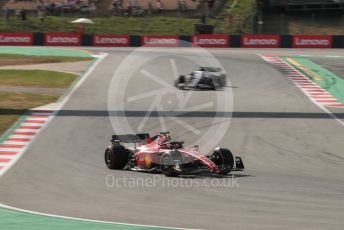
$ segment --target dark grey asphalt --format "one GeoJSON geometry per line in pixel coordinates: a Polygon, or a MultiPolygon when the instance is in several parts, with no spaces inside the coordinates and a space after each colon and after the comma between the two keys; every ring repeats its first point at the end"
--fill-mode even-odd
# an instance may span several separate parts
{"type": "MultiPolygon", "coordinates": [[[[223,182],[236,179],[239,187],[195,186],[196,183],[216,183],[219,179],[207,177],[191,179],[194,186],[183,186],[181,183],[190,179],[180,178],[178,186],[165,186],[173,181],[169,178],[150,187],[106,186],[105,177],[123,178],[164,179],[161,175],[147,174],[123,171],[109,171],[105,166],[103,160],[103,152],[113,131],[107,112],[107,99],[110,82],[117,67],[128,53],[125,49],[112,52],[95,70],[67,103],[61,112],[39,136],[27,152],[11,170],[0,179],[0,202],[20,208],[54,214],[93,219],[155,225],[195,228],[216,229],[342,229],[344,225],[344,134],[342,126],[317,107],[283,75],[258,57],[255,50],[213,52],[230,76],[231,85],[225,89],[234,91],[234,116],[219,145],[228,147],[243,158],[247,171],[232,174],[234,178],[219,180],[223,182]]],[[[203,109],[191,117],[178,118],[199,130],[201,135],[210,129],[213,118],[203,114],[216,111],[216,92],[209,91],[205,92],[200,91],[193,94],[188,104],[188,108],[204,103],[214,102],[213,107],[203,109]]],[[[159,85],[146,79],[140,72],[136,70],[124,93],[129,97],[159,89],[159,85]]],[[[159,76],[171,84],[173,80],[169,64],[170,57],[144,63],[143,68],[159,76]]],[[[124,109],[134,111],[128,118],[128,123],[134,127],[140,124],[151,101],[147,100],[127,102],[124,109]]],[[[171,119],[164,119],[166,128],[172,130],[175,137],[190,143],[199,137],[171,119]]],[[[170,93],[164,96],[162,111],[173,111],[176,107],[176,93],[170,93]]],[[[161,130],[159,117],[149,118],[143,131],[161,130]]],[[[194,66],[177,62],[180,72],[190,71],[194,66]]],[[[145,55],[155,55],[152,50],[145,55]]],[[[224,90],[218,95],[226,95],[224,90]]],[[[341,116],[344,111],[338,110],[341,116]]]]}

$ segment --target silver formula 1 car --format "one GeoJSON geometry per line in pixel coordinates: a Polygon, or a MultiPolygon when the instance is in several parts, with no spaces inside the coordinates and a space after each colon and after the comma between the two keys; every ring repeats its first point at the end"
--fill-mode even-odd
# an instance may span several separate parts
{"type": "Polygon", "coordinates": [[[175,82],[175,86],[178,88],[186,90],[189,89],[201,89],[216,90],[226,86],[226,81],[227,79],[226,74],[221,68],[215,67],[199,67],[199,69],[193,72],[188,75],[181,75],[175,82]]]}

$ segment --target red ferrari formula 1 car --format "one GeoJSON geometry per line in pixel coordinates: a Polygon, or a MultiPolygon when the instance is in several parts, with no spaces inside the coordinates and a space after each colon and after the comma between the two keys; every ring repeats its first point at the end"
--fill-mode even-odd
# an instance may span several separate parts
{"type": "Polygon", "coordinates": [[[234,157],[232,153],[228,149],[222,148],[215,148],[212,154],[208,156],[198,151],[198,146],[187,148],[183,147],[183,142],[177,141],[172,141],[168,132],[164,132],[152,137],[148,134],[113,135],[111,140],[112,144],[105,150],[105,163],[109,169],[125,169],[134,171],[153,172],[160,172],[167,176],[177,176],[181,174],[192,174],[206,172],[225,175],[232,171],[240,171],[244,169],[243,160],[239,157],[234,157]],[[125,147],[122,143],[132,143],[135,147],[125,147]]]}

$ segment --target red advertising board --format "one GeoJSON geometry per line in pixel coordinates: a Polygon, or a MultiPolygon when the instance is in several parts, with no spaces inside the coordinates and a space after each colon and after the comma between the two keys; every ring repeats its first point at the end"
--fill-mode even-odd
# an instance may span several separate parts
{"type": "Polygon", "coordinates": [[[179,37],[177,36],[142,36],[142,44],[143,46],[156,47],[178,47],[179,45],[179,37]]]}
{"type": "Polygon", "coordinates": [[[201,47],[224,48],[229,47],[229,37],[228,35],[216,34],[202,34],[198,35],[193,35],[191,40],[192,42],[192,46],[197,46],[201,47]]]}
{"type": "Polygon", "coordinates": [[[3,45],[24,46],[27,45],[33,45],[33,34],[31,33],[0,33],[0,46],[3,45]]]}
{"type": "Polygon", "coordinates": [[[66,33],[46,33],[44,37],[44,45],[53,46],[80,46],[81,44],[81,36],[80,34],[66,33]]]}
{"type": "Polygon", "coordinates": [[[241,38],[241,47],[248,48],[279,48],[280,46],[280,35],[242,35],[241,38]]]}
{"type": "Polygon", "coordinates": [[[93,38],[93,46],[99,46],[116,47],[128,47],[130,44],[130,36],[128,35],[94,35],[93,38]]]}
{"type": "Polygon", "coordinates": [[[293,40],[292,44],[293,48],[332,48],[332,36],[330,35],[294,35],[292,40],[293,40]]]}

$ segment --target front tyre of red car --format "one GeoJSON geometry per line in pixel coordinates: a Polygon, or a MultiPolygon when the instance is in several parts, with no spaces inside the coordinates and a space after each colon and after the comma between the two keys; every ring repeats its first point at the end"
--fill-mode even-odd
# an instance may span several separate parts
{"type": "Polygon", "coordinates": [[[220,173],[219,174],[225,175],[229,173],[230,173],[234,166],[234,157],[230,150],[223,148],[219,148],[221,149],[216,149],[210,158],[220,169],[220,173]]]}
{"type": "Polygon", "coordinates": [[[123,146],[119,145],[113,145],[115,146],[108,147],[105,152],[105,160],[106,166],[110,169],[122,169],[127,165],[128,161],[128,153],[126,149],[123,146]]]}

